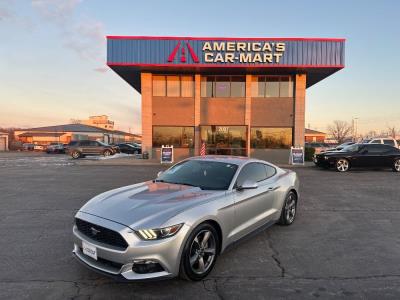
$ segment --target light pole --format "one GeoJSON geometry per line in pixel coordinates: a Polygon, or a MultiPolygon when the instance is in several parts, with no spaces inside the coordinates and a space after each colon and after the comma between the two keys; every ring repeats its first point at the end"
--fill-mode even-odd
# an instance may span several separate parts
{"type": "Polygon", "coordinates": [[[358,117],[354,117],[352,120],[353,130],[353,141],[356,142],[357,142],[357,136],[358,132],[357,134],[358,128],[358,119],[359,119],[358,117]]]}

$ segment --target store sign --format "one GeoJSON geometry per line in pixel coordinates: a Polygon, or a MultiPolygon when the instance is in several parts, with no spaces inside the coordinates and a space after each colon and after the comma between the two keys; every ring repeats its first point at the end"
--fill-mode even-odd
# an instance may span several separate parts
{"type": "MultiPolygon", "coordinates": [[[[207,41],[202,43],[201,49],[202,51],[202,62],[205,63],[254,63],[262,63],[266,64],[271,63],[279,63],[286,49],[286,44],[283,42],[243,42],[227,41],[221,42],[207,41]]],[[[189,63],[188,56],[190,56],[192,62],[199,63],[200,61],[198,55],[188,41],[178,41],[177,43],[169,55],[167,61],[172,64],[177,58],[180,63],[189,63]]]]}
{"type": "Polygon", "coordinates": [[[304,165],[304,148],[302,147],[291,147],[289,162],[289,164],[296,165],[304,165]]]}
{"type": "Polygon", "coordinates": [[[171,146],[165,145],[167,146],[162,145],[161,152],[161,163],[173,163],[173,146],[171,146]]]}
{"type": "Polygon", "coordinates": [[[284,42],[235,42],[227,41],[225,42],[204,42],[202,49],[205,63],[279,63],[284,53],[286,46],[284,42]]]}

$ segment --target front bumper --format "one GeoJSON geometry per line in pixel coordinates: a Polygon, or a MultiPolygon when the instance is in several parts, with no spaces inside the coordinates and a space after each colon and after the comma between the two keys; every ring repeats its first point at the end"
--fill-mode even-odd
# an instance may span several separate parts
{"type": "Polygon", "coordinates": [[[144,241],[137,237],[131,228],[125,226],[118,223],[85,213],[78,212],[76,217],[91,223],[119,232],[129,245],[125,250],[96,241],[78,231],[75,224],[73,228],[73,240],[74,244],[73,253],[78,260],[87,266],[94,269],[99,272],[118,279],[129,280],[146,280],[176,277],[179,273],[180,259],[184,243],[190,227],[185,224],[176,235],[170,238],[158,240],[144,241]],[[151,261],[156,262],[162,267],[162,271],[147,273],[137,273],[133,271],[134,264],[145,261],[151,261]],[[82,250],[82,240],[95,246],[97,250],[97,260],[84,254],[82,250]]]}
{"type": "Polygon", "coordinates": [[[332,164],[330,159],[326,159],[322,156],[316,155],[313,158],[313,160],[314,164],[320,167],[330,167],[332,164]]]}

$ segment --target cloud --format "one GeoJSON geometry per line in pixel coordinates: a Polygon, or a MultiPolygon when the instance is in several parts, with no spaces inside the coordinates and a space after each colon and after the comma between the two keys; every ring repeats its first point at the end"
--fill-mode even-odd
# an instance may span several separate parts
{"type": "Polygon", "coordinates": [[[94,20],[87,19],[82,21],[70,28],[68,34],[63,38],[65,39],[64,44],[67,48],[71,49],[77,53],[81,58],[85,60],[90,59],[98,62],[104,63],[105,49],[105,41],[103,25],[102,23],[94,20]]]}
{"type": "Polygon", "coordinates": [[[32,0],[32,6],[40,15],[48,20],[56,23],[61,24],[65,23],[73,14],[77,6],[82,0],[32,0]]]}
{"type": "Polygon", "coordinates": [[[105,73],[109,71],[109,68],[104,67],[101,67],[93,69],[95,71],[101,73],[105,73]]]}
{"type": "MultiPolygon", "coordinates": [[[[32,0],[32,6],[38,15],[58,29],[61,35],[63,46],[77,54],[82,60],[91,60],[103,66],[105,62],[105,36],[103,24],[99,21],[78,15],[77,14],[77,9],[82,0],[32,0]]],[[[97,72],[104,72],[102,66],[94,69],[97,72]]]]}

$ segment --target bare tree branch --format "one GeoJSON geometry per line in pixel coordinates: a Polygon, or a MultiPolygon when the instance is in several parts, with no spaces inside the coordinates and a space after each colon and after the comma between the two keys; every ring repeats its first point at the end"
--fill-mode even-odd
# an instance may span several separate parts
{"type": "Polygon", "coordinates": [[[328,129],[328,133],[338,141],[338,143],[343,143],[344,141],[349,135],[352,129],[351,125],[347,122],[345,121],[335,120],[332,125],[329,125],[327,129],[328,129]]]}

